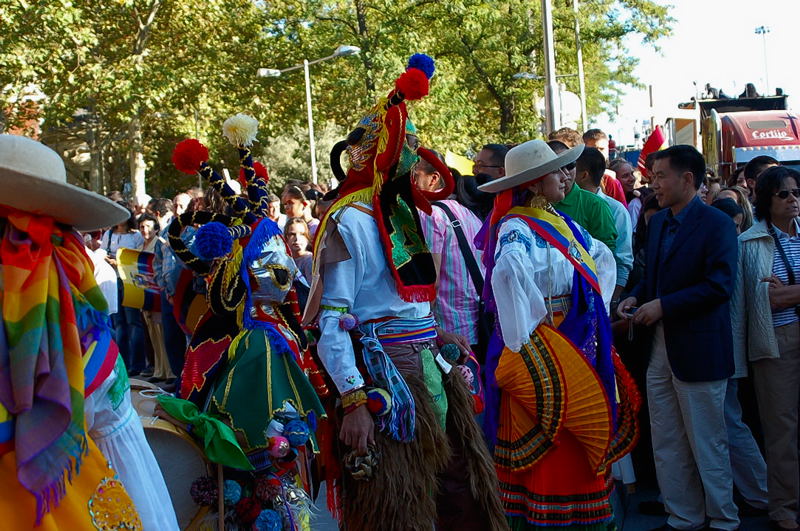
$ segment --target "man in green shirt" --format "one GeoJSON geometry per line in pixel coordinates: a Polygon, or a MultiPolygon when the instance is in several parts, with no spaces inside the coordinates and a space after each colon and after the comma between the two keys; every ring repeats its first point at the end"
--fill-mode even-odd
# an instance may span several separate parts
{"type": "MultiPolygon", "coordinates": [[[[600,197],[575,185],[575,162],[564,168],[569,178],[565,183],[565,198],[560,202],[553,205],[555,209],[569,216],[582,227],[586,229],[593,238],[601,241],[608,246],[612,253],[616,251],[616,242],[618,235],[612,212],[607,203],[600,197]]],[[[551,141],[547,144],[558,154],[568,149],[566,145],[558,141],[551,141]]]]}

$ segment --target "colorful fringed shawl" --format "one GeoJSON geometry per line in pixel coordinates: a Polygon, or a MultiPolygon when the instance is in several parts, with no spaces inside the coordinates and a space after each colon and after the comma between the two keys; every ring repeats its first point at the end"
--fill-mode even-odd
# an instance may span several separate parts
{"type": "Polygon", "coordinates": [[[63,228],[51,219],[0,208],[0,224],[4,224],[0,253],[2,268],[2,287],[0,291],[3,325],[0,329],[0,418],[7,417],[14,426],[4,431],[16,452],[18,481],[37,499],[37,521],[58,503],[65,492],[65,484],[79,468],[81,460],[88,451],[84,414],[84,397],[109,375],[117,358],[115,347],[110,337],[106,302],[94,279],[92,264],[78,235],[63,228]]]}

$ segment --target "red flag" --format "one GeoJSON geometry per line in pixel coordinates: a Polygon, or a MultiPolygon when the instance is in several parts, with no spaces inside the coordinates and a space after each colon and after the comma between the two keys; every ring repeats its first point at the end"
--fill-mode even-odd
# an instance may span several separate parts
{"type": "Polygon", "coordinates": [[[660,125],[657,125],[644,144],[638,160],[638,168],[643,174],[646,172],[645,163],[647,156],[654,152],[661,150],[667,147],[666,139],[660,125]]]}

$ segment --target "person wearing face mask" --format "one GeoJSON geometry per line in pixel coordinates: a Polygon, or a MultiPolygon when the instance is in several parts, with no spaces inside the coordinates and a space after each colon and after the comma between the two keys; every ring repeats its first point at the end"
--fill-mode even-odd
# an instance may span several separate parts
{"type": "Polygon", "coordinates": [[[575,161],[584,149],[583,144],[556,154],[545,142],[533,139],[510,150],[505,161],[508,177],[484,184],[481,189],[498,193],[490,220],[478,236],[488,274],[484,296],[497,315],[504,348],[496,361],[487,359],[486,372],[493,375],[500,393],[499,409],[486,412],[486,423],[495,425],[494,455],[501,496],[512,529],[538,529],[545,526],[561,529],[600,529],[612,524],[613,513],[609,497],[613,486],[608,474],[612,464],[632,448],[637,432],[635,417],[639,399],[635,386],[612,350],[608,307],[617,277],[614,258],[607,246],[553,207],[563,201],[569,177],[564,169],[575,161]]]}
{"type": "MultiPolygon", "coordinates": [[[[585,190],[575,184],[576,170],[576,161],[570,161],[563,169],[565,174],[564,191],[564,197],[553,205],[557,210],[567,215],[579,225],[587,230],[592,237],[601,241],[613,252],[616,248],[618,233],[611,210],[604,200],[595,194],[585,190]]],[[[546,143],[555,153],[560,155],[568,150],[567,146],[561,142],[553,140],[546,143]]]]}

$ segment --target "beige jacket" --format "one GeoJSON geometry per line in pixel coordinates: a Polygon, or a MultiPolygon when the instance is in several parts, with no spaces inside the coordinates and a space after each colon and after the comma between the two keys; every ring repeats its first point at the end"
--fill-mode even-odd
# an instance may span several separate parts
{"type": "Polygon", "coordinates": [[[739,254],[737,278],[736,284],[731,302],[734,349],[734,357],[736,364],[736,372],[734,377],[746,376],[746,360],[754,361],[762,359],[778,358],[780,355],[774,330],[768,292],[768,284],[761,280],[772,275],[774,248],[774,241],[768,231],[767,223],[763,220],[757,222],[749,229],[739,236],[739,254]]]}

